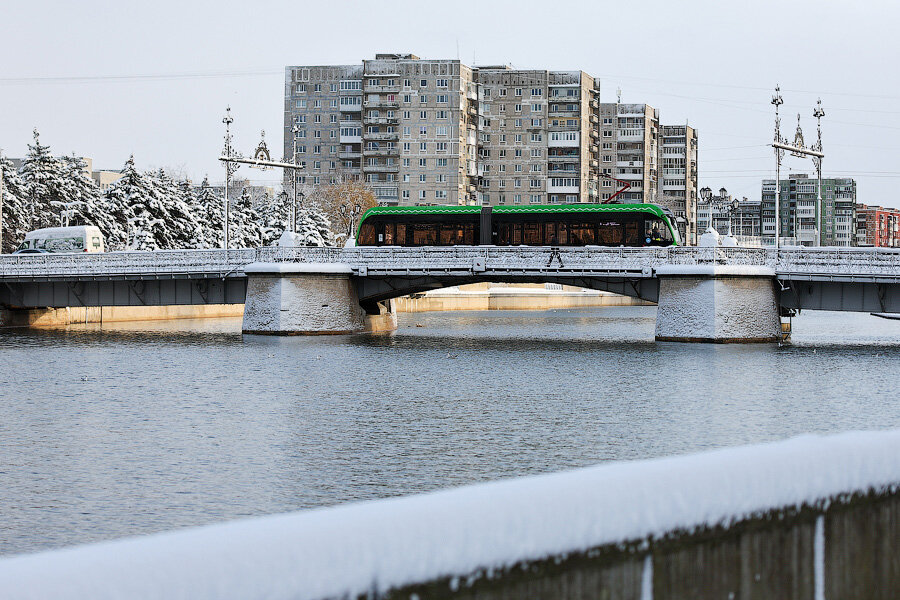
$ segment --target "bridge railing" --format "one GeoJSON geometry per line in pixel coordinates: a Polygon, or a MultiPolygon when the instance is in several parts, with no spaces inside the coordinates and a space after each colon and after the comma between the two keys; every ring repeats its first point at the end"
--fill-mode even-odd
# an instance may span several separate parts
{"type": "Polygon", "coordinates": [[[650,272],[663,265],[739,265],[769,267],[780,273],[886,276],[900,276],[900,250],[865,248],[773,249],[769,248],[679,247],[614,248],[606,247],[563,247],[556,250],[546,247],[528,247],[457,246],[453,247],[359,247],[353,248],[281,247],[223,250],[188,250],[70,254],[0,255],[0,277],[84,276],[160,274],[242,274],[245,265],[255,262],[273,262],[346,263],[353,267],[383,270],[467,270],[477,263],[486,271],[502,271],[507,269],[542,270],[573,270],[650,272]]]}

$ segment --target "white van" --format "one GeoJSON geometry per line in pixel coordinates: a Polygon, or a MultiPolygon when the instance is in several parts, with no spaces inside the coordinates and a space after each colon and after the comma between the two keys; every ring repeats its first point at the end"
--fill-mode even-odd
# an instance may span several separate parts
{"type": "Polygon", "coordinates": [[[35,230],[27,233],[23,242],[18,249],[17,253],[43,252],[56,253],[105,252],[104,237],[97,226],[72,226],[68,227],[47,228],[35,230]]]}

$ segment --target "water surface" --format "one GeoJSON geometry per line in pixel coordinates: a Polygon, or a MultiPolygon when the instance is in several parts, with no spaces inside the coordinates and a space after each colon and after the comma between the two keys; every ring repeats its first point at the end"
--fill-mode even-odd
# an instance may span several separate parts
{"type": "Polygon", "coordinates": [[[612,460],[635,459],[783,438],[801,433],[900,427],[897,385],[900,372],[900,323],[852,313],[809,313],[795,319],[792,345],[708,345],[653,342],[655,307],[609,307],[541,312],[471,312],[406,314],[395,334],[310,337],[240,336],[240,319],[152,322],[48,330],[0,329],[0,554],[17,553],[261,514],[411,493],[480,481],[560,470],[612,460]]]}

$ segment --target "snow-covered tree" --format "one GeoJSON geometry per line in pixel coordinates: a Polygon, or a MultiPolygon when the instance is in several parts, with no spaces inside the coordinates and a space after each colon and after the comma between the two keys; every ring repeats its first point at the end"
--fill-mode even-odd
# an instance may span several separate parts
{"type": "Polygon", "coordinates": [[[221,195],[209,185],[208,177],[204,177],[199,188],[193,195],[193,210],[197,220],[201,222],[204,233],[203,248],[221,248],[223,236],[224,209],[221,195]]]}
{"type": "Polygon", "coordinates": [[[121,177],[104,195],[101,205],[112,217],[118,226],[116,230],[107,234],[107,244],[113,248],[125,248],[133,250],[179,249],[188,247],[196,239],[199,226],[187,203],[183,200],[177,185],[163,173],[143,174],[136,169],[132,155],[125,164],[121,177]]]}
{"type": "Polygon", "coordinates": [[[25,190],[24,185],[18,173],[10,160],[0,157],[0,170],[2,170],[2,232],[2,245],[0,245],[0,252],[7,253],[14,251],[20,244],[25,234],[29,229],[26,216],[27,212],[25,200],[25,190]]]}
{"type": "Polygon", "coordinates": [[[230,209],[229,216],[229,246],[233,248],[246,248],[259,247],[263,240],[263,230],[261,218],[253,206],[251,191],[249,187],[244,187],[239,198],[230,209]]]}
{"type": "Polygon", "coordinates": [[[53,203],[63,201],[61,197],[62,187],[62,163],[52,155],[49,147],[40,143],[38,132],[36,128],[33,132],[34,143],[27,146],[29,150],[24,160],[20,174],[24,189],[24,198],[26,212],[24,219],[28,230],[48,227],[59,226],[59,213],[54,211],[53,203]]]}

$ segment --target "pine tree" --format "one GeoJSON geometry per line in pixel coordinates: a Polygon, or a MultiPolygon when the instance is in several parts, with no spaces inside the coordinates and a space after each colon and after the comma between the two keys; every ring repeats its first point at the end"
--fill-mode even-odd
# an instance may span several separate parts
{"type": "Polygon", "coordinates": [[[26,221],[25,187],[18,173],[10,160],[0,157],[0,170],[2,170],[2,232],[2,245],[0,245],[0,252],[7,253],[14,251],[21,243],[26,232],[30,230],[26,221]]]}
{"type": "Polygon", "coordinates": [[[235,248],[247,248],[258,247],[262,244],[263,236],[263,230],[260,216],[253,207],[251,191],[249,187],[244,187],[239,198],[231,209],[229,214],[230,232],[229,246],[235,248]]]}
{"type": "Polygon", "coordinates": [[[24,197],[26,212],[24,216],[27,230],[57,226],[59,222],[59,214],[54,212],[53,202],[61,202],[60,192],[63,186],[62,182],[61,163],[50,152],[50,148],[40,143],[38,130],[33,129],[34,143],[28,145],[29,151],[22,165],[21,176],[24,188],[24,197]]]}
{"type": "Polygon", "coordinates": [[[204,177],[200,187],[196,192],[194,211],[199,221],[203,222],[207,247],[212,248],[221,248],[223,243],[223,232],[224,212],[221,195],[209,185],[208,177],[204,177]]]}
{"type": "Polygon", "coordinates": [[[52,201],[51,205],[56,213],[61,215],[67,211],[69,225],[94,225],[100,228],[106,238],[115,227],[115,222],[101,206],[99,189],[94,181],[88,177],[85,170],[86,164],[84,160],[73,155],[60,158],[62,175],[60,193],[57,200],[52,201]]]}

